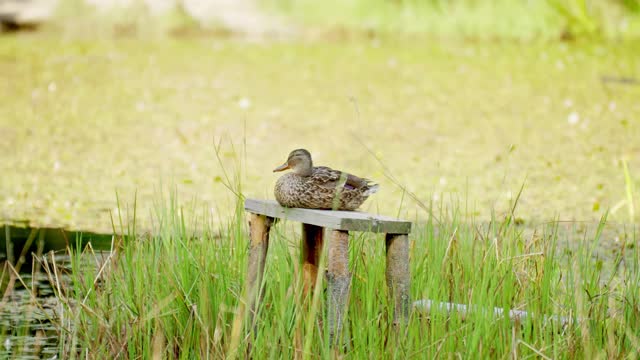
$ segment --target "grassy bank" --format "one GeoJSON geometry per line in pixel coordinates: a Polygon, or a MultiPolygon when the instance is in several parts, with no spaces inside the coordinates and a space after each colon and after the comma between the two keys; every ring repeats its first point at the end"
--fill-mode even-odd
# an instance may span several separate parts
{"type": "MultiPolygon", "coordinates": [[[[477,310],[464,317],[459,313],[434,310],[429,314],[413,311],[406,328],[398,334],[391,327],[384,278],[384,242],[381,236],[353,234],[350,240],[352,286],[343,351],[347,358],[426,358],[459,356],[463,358],[541,357],[546,358],[636,358],[640,353],[640,300],[637,289],[640,284],[639,254],[636,235],[632,230],[628,242],[620,243],[616,260],[603,266],[594,266],[592,250],[605,224],[604,218],[592,238],[585,238],[571,251],[557,251],[557,243],[568,240],[559,235],[557,222],[542,226],[531,236],[525,236],[511,218],[496,219],[485,227],[456,211],[440,210],[438,217],[415,229],[411,236],[412,298],[474,305],[477,310]],[[486,310],[495,306],[528,311],[532,316],[515,324],[486,310]],[[568,324],[544,320],[552,314],[570,320],[568,324]]],[[[103,268],[90,270],[80,266],[92,253],[76,254],[70,273],[72,284],[54,287],[64,310],[58,322],[62,342],[61,355],[65,358],[224,358],[247,353],[247,338],[234,336],[231,330],[234,321],[243,321],[245,314],[239,312],[246,263],[247,241],[245,219],[241,211],[231,218],[224,230],[195,235],[186,230],[196,219],[181,218],[179,209],[169,207],[159,214],[158,236],[142,236],[134,241],[119,244],[118,250],[103,268]]],[[[327,358],[332,355],[326,333],[320,324],[327,323],[323,313],[313,316],[301,294],[297,224],[283,222],[273,229],[266,269],[264,301],[258,313],[251,353],[255,358],[327,358]]]]}

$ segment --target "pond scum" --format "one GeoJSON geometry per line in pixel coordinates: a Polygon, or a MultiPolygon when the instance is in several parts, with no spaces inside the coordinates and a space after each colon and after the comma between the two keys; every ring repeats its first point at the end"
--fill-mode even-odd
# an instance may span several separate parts
{"type": "Polygon", "coordinates": [[[381,235],[355,233],[350,236],[352,283],[350,302],[341,346],[331,349],[326,331],[323,292],[315,300],[303,299],[299,262],[299,231],[292,223],[280,222],[272,231],[264,281],[264,298],[257,314],[255,326],[243,327],[251,332],[232,332],[233,324],[244,321],[246,314],[240,310],[246,265],[248,233],[241,201],[222,230],[216,230],[201,218],[186,218],[175,200],[156,214],[157,226],[153,236],[128,230],[128,236],[113,239],[113,251],[106,258],[87,247],[70,251],[70,266],[62,267],[47,253],[39,260],[58,300],[51,319],[58,338],[58,358],[112,358],[116,359],[163,358],[331,358],[339,355],[348,358],[597,358],[637,358],[640,354],[640,259],[636,244],[638,230],[632,230],[619,244],[613,258],[601,259],[594,250],[606,225],[606,217],[599,222],[592,237],[580,240],[570,251],[556,245],[569,239],[560,234],[558,222],[542,225],[527,236],[511,215],[482,225],[461,216],[458,209],[441,209],[425,223],[417,225],[410,237],[412,299],[465,304],[471,309],[494,309],[525,311],[531,315],[515,321],[492,311],[448,311],[443,307],[433,307],[428,314],[414,309],[406,326],[397,329],[392,325],[384,274],[384,241],[381,235]]]}

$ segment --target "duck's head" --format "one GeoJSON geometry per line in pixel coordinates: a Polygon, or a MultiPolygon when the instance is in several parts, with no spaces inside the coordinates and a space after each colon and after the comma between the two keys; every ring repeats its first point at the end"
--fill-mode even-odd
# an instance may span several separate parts
{"type": "Polygon", "coordinates": [[[302,149],[297,149],[290,153],[286,162],[272,171],[276,172],[283,171],[287,169],[291,169],[295,173],[301,176],[307,176],[311,175],[313,166],[312,161],[311,155],[308,150],[302,149]]]}

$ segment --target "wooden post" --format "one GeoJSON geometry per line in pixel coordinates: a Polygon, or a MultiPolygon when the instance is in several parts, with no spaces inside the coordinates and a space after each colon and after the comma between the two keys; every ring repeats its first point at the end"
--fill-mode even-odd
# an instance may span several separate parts
{"type": "Polygon", "coordinates": [[[260,302],[262,294],[260,287],[264,271],[266,257],[268,249],[270,228],[274,218],[251,213],[249,222],[250,230],[250,242],[248,258],[248,268],[245,291],[249,311],[248,318],[253,327],[253,319],[255,315],[258,303],[260,302]]]}
{"type": "MultiPolygon", "coordinates": [[[[262,295],[260,290],[268,247],[270,228],[273,222],[273,218],[263,215],[251,213],[249,221],[250,237],[250,241],[248,255],[248,265],[247,276],[245,281],[244,298],[240,300],[238,311],[232,325],[231,337],[228,349],[231,359],[238,356],[237,351],[241,340],[244,336],[242,334],[243,327],[248,327],[247,331],[253,331],[255,325],[254,322],[257,306],[262,295]]],[[[250,357],[251,350],[252,346],[250,337],[245,357],[250,357]]]]}
{"type": "Polygon", "coordinates": [[[343,323],[349,298],[351,275],[349,271],[348,242],[348,231],[338,230],[333,230],[329,244],[327,277],[328,281],[328,322],[330,338],[330,342],[333,343],[339,339],[342,331],[343,323]]]}
{"type": "Polygon", "coordinates": [[[319,226],[302,223],[302,247],[301,251],[303,275],[304,294],[305,298],[309,295],[315,284],[318,272],[319,264],[321,256],[323,244],[323,228],[319,226]]]}
{"type": "Polygon", "coordinates": [[[394,326],[408,318],[410,303],[410,280],[409,257],[409,247],[408,236],[405,234],[386,234],[386,280],[389,291],[394,303],[394,326]]]}

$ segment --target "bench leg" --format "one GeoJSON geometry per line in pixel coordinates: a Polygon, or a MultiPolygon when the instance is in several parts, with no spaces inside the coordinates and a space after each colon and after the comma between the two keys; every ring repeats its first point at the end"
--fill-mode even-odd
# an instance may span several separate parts
{"type": "Polygon", "coordinates": [[[315,285],[318,272],[319,264],[323,246],[323,228],[319,226],[302,223],[302,253],[301,251],[303,273],[304,297],[308,297],[315,285]]]}
{"type": "Polygon", "coordinates": [[[330,338],[332,344],[340,338],[349,298],[351,275],[349,271],[348,244],[348,231],[333,230],[329,244],[328,255],[328,268],[327,272],[328,286],[328,322],[330,338]]]}
{"type": "Polygon", "coordinates": [[[394,305],[394,323],[395,325],[407,319],[409,314],[410,300],[410,280],[409,257],[409,247],[408,236],[405,234],[386,234],[386,280],[389,292],[393,299],[394,305]]]}
{"type": "Polygon", "coordinates": [[[260,288],[262,281],[265,266],[266,258],[269,242],[269,235],[270,229],[273,219],[263,215],[251,214],[249,223],[250,231],[250,242],[248,258],[248,267],[245,291],[249,312],[248,317],[249,323],[253,325],[253,319],[262,296],[262,292],[260,288]]]}
{"type": "MultiPolygon", "coordinates": [[[[232,326],[230,343],[228,349],[233,358],[238,357],[237,350],[242,338],[243,327],[247,326],[249,332],[253,331],[254,325],[254,318],[260,298],[262,295],[260,290],[268,247],[270,228],[273,222],[273,218],[252,213],[249,220],[250,234],[250,240],[248,256],[248,266],[243,299],[240,300],[238,311],[232,326]]],[[[245,357],[250,357],[252,345],[250,337],[246,352],[245,357]]]]}

